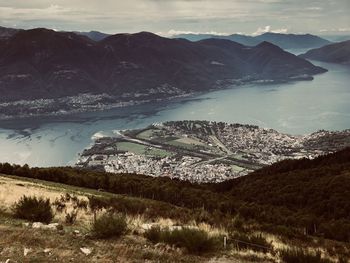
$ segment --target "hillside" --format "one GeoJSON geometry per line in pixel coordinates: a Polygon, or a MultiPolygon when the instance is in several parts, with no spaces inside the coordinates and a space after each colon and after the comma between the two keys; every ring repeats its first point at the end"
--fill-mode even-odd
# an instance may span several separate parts
{"type": "Polygon", "coordinates": [[[255,47],[251,48],[226,40],[205,40],[195,43],[184,40],[163,38],[153,34],[144,32],[133,34],[120,34],[108,37],[98,43],[86,37],[72,33],[60,32],[44,29],[34,29],[19,32],[9,39],[0,42],[0,80],[2,84],[0,88],[2,102],[26,99],[58,98],[68,96],[75,96],[82,93],[103,94],[114,96],[109,100],[124,99],[134,99],[137,92],[137,100],[142,100],[159,97],[167,97],[216,88],[238,82],[262,80],[285,81],[308,78],[325,70],[291,54],[271,44],[263,43],[255,47]]]}
{"type": "Polygon", "coordinates": [[[15,34],[21,30],[19,29],[9,28],[0,26],[0,40],[7,39],[11,37],[15,34]]]}
{"type": "Polygon", "coordinates": [[[317,225],[319,230],[315,234],[349,242],[350,237],[338,232],[329,232],[336,222],[339,229],[348,229],[350,225],[349,212],[350,208],[349,201],[350,147],[336,153],[310,160],[305,159],[299,160],[287,160],[262,169],[240,178],[218,184],[193,184],[161,177],[155,178],[138,175],[124,175],[116,176],[111,174],[68,168],[33,168],[14,166],[4,164],[0,166],[0,172],[15,175],[58,182],[96,189],[102,188],[109,192],[154,199],[167,202],[171,204],[192,209],[203,207],[208,211],[217,215],[234,214],[239,213],[248,218],[257,220],[261,223],[287,225],[297,227],[308,227],[311,223],[317,225]]]}
{"type": "Polygon", "coordinates": [[[309,59],[316,60],[333,63],[337,63],[346,65],[350,65],[350,40],[342,42],[341,42],[328,45],[325,46],[317,49],[313,49],[309,51],[304,54],[300,55],[300,57],[309,59]]]}
{"type": "MultiPolygon", "coordinates": [[[[0,210],[0,232],[7,232],[6,239],[13,244],[13,252],[6,250],[1,254],[22,259],[20,255],[23,248],[29,248],[30,257],[43,258],[56,255],[63,260],[68,256],[74,258],[73,262],[79,262],[84,255],[79,249],[87,246],[93,253],[85,257],[88,262],[98,262],[102,259],[110,258],[119,259],[130,257],[136,262],[148,259],[152,262],[159,260],[166,262],[173,262],[171,256],[180,262],[259,262],[281,262],[285,248],[304,247],[310,251],[297,253],[316,253],[311,251],[322,251],[322,261],[315,262],[346,262],[350,255],[349,245],[350,216],[350,147],[336,153],[320,157],[313,160],[286,160],[264,168],[244,177],[219,184],[193,184],[165,178],[153,178],[140,175],[125,174],[117,175],[67,168],[33,168],[4,164],[0,165],[0,179],[0,199],[4,210],[0,210]],[[104,208],[127,215],[129,228],[133,229],[120,239],[113,239],[107,243],[91,237],[86,222],[93,217],[93,210],[80,210],[78,219],[72,226],[64,222],[64,214],[57,213],[55,221],[63,225],[65,231],[52,232],[49,243],[44,240],[48,232],[28,228],[19,221],[13,221],[8,210],[22,189],[26,189],[25,193],[46,196],[54,200],[58,198],[65,201],[69,208],[76,199],[95,201],[99,208],[104,208]],[[144,238],[145,227],[150,225],[177,229],[181,226],[190,226],[195,229],[203,229],[214,236],[218,233],[229,236],[227,250],[218,250],[214,253],[193,256],[181,247],[182,243],[177,243],[178,248],[169,248],[161,244],[153,245],[144,238]],[[105,250],[121,246],[124,252],[114,256],[105,250]],[[260,232],[260,237],[243,246],[245,238],[251,237],[260,232]],[[51,254],[40,253],[49,246],[51,254]],[[34,237],[40,241],[35,244],[28,242],[34,237]],[[142,247],[147,248],[148,255],[141,252],[142,247]],[[67,199],[67,193],[76,197],[67,199]],[[263,244],[258,250],[254,245],[263,244]],[[247,254],[246,249],[255,251],[247,254]],[[26,239],[18,239],[18,234],[26,239]],[[69,241],[70,247],[64,245],[69,241]],[[65,254],[59,253],[66,250],[65,254]]],[[[309,258],[317,257],[310,254],[309,258]]]]}
{"type": "Polygon", "coordinates": [[[238,34],[234,34],[226,36],[219,35],[201,34],[180,34],[173,37],[187,39],[191,41],[198,41],[211,38],[222,39],[230,40],[247,46],[255,46],[259,44],[264,41],[269,42],[280,47],[284,49],[296,49],[315,48],[323,46],[332,43],[327,40],[317,36],[309,34],[292,34],[270,33],[266,33],[256,36],[251,36],[238,34]]]}

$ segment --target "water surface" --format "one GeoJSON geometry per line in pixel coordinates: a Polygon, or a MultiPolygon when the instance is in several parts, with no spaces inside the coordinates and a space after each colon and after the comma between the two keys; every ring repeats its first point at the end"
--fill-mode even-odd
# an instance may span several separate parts
{"type": "Polygon", "coordinates": [[[321,129],[332,130],[341,130],[350,128],[350,67],[326,63],[312,62],[326,68],[330,71],[316,76],[313,81],[302,81],[288,84],[268,85],[253,85],[210,92],[180,101],[162,102],[115,109],[101,112],[85,113],[61,117],[52,117],[7,121],[0,121],[0,162],[7,162],[23,164],[27,163],[33,166],[70,165],[80,151],[92,143],[91,137],[98,132],[108,133],[116,129],[130,129],[143,127],[155,122],[190,119],[195,120],[211,120],[238,123],[252,124],[292,134],[301,134],[310,133],[321,129]]]}

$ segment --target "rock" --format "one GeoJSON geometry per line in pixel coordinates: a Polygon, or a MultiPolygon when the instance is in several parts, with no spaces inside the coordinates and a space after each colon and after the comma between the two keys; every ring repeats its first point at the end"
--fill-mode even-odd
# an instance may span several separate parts
{"type": "Polygon", "coordinates": [[[41,229],[42,228],[44,224],[40,222],[35,222],[32,224],[32,228],[35,229],[41,229]]]}
{"type": "Polygon", "coordinates": [[[24,252],[23,253],[25,257],[33,250],[29,248],[24,248],[24,252]]]}
{"type": "Polygon", "coordinates": [[[152,227],[156,225],[157,224],[152,223],[154,224],[151,223],[149,224],[142,224],[141,228],[144,230],[148,230],[152,228],[152,227]]]}
{"type": "Polygon", "coordinates": [[[53,223],[51,224],[45,225],[44,224],[43,229],[54,230],[58,230],[59,224],[57,223],[53,223]]]}
{"type": "Polygon", "coordinates": [[[92,252],[92,250],[88,248],[84,247],[79,249],[81,250],[81,252],[87,256],[91,254],[92,252]]]}
{"type": "Polygon", "coordinates": [[[80,231],[79,230],[75,230],[72,232],[76,235],[79,235],[80,233],[80,231]]]}
{"type": "Polygon", "coordinates": [[[53,250],[50,248],[46,248],[45,250],[44,248],[44,253],[49,253],[53,250]]]}
{"type": "Polygon", "coordinates": [[[62,230],[63,228],[63,226],[58,223],[53,223],[46,225],[40,222],[35,222],[32,224],[32,228],[35,229],[53,230],[62,230]]]}

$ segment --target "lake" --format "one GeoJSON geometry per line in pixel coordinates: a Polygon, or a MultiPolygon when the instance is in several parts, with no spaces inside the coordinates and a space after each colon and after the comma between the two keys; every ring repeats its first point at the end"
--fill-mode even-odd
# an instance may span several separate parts
{"type": "Polygon", "coordinates": [[[77,154],[92,143],[92,137],[97,133],[108,134],[117,129],[131,129],[144,127],[155,122],[174,120],[212,120],[233,123],[253,124],[287,133],[296,134],[311,133],[320,129],[333,130],[341,130],[350,128],[350,67],[326,63],[312,62],[325,68],[330,72],[315,76],[314,81],[303,81],[287,84],[265,85],[250,85],[205,93],[187,99],[155,103],[115,109],[101,112],[84,113],[61,117],[43,117],[27,119],[6,121],[0,121],[0,162],[6,162],[22,164],[27,163],[32,166],[55,166],[73,164],[77,154]]]}

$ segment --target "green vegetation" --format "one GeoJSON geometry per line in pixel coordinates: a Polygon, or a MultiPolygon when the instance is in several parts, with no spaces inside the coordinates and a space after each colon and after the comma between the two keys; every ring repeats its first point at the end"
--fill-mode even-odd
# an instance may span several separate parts
{"type": "Polygon", "coordinates": [[[33,222],[37,222],[50,223],[54,216],[53,213],[49,199],[40,198],[23,196],[19,201],[15,203],[13,208],[14,216],[17,218],[28,220],[33,222]]]}
{"type": "Polygon", "coordinates": [[[293,248],[295,249],[289,249],[280,251],[280,255],[283,262],[288,263],[333,263],[330,260],[322,258],[320,250],[315,253],[309,252],[303,249],[297,248],[293,248]]]}
{"type": "Polygon", "coordinates": [[[166,229],[161,229],[158,227],[153,227],[145,232],[145,237],[154,243],[162,242],[180,247],[185,247],[189,253],[200,254],[217,251],[220,246],[219,239],[217,236],[213,237],[209,236],[207,232],[198,229],[184,228],[172,230],[166,229]]]}
{"type": "Polygon", "coordinates": [[[94,237],[103,239],[115,237],[119,237],[126,232],[127,226],[127,224],[124,216],[110,213],[104,213],[103,215],[99,217],[93,222],[91,231],[92,231],[94,237]]]}

